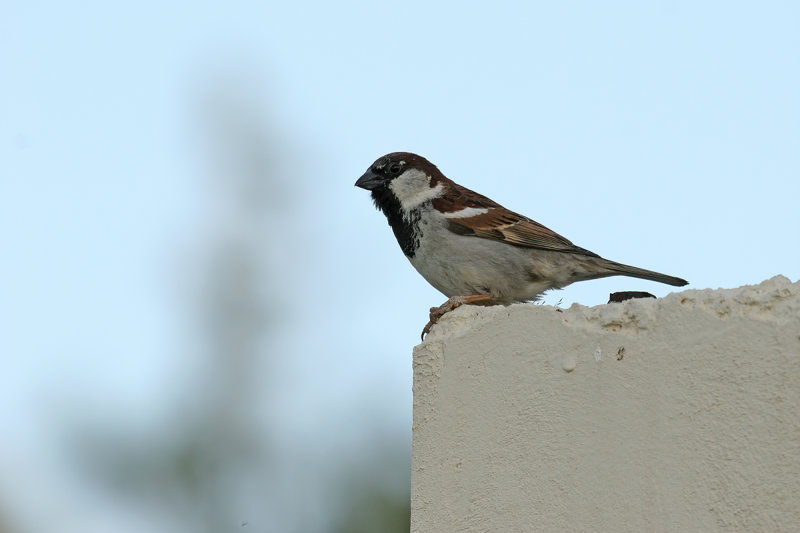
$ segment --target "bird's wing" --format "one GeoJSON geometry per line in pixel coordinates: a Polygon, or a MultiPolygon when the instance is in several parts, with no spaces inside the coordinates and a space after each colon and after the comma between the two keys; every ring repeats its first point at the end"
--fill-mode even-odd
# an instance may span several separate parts
{"type": "Polygon", "coordinates": [[[567,239],[534,220],[509,210],[491,200],[468,189],[459,186],[456,194],[447,200],[440,198],[434,199],[434,206],[440,209],[448,220],[448,228],[459,235],[472,236],[499,241],[517,246],[594,256],[598,255],[575,245],[567,239]]]}

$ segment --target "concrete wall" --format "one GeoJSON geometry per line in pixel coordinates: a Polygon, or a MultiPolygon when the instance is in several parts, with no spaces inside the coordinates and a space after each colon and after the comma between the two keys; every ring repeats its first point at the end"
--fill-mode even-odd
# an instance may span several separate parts
{"type": "Polygon", "coordinates": [[[411,532],[467,532],[598,531],[603,532],[712,531],[800,531],[800,285],[780,276],[757,285],[728,290],[689,290],[659,299],[638,300],[589,308],[576,305],[562,312],[548,306],[463,307],[449,314],[414,352],[414,412],[411,532]]]}

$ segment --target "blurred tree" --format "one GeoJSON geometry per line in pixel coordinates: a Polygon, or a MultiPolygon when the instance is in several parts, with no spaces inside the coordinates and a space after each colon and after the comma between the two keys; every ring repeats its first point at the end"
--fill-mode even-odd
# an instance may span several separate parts
{"type": "MultiPolygon", "coordinates": [[[[269,390],[257,389],[256,379],[270,355],[269,336],[274,326],[272,307],[280,305],[281,272],[267,263],[272,221],[282,209],[282,190],[275,176],[277,150],[256,106],[225,87],[205,99],[201,115],[207,142],[214,197],[207,219],[211,225],[203,231],[200,258],[190,266],[201,271],[188,273],[198,281],[190,319],[199,353],[187,378],[188,390],[180,405],[164,406],[175,411],[178,425],[145,440],[127,434],[119,428],[104,427],[82,441],[85,457],[96,475],[118,491],[121,496],[168,510],[191,531],[219,532],[239,529],[243,520],[241,512],[252,505],[240,501],[250,488],[269,498],[274,478],[275,458],[271,448],[270,435],[258,422],[257,402],[269,402],[269,390]]],[[[270,505],[262,505],[265,516],[256,518],[268,523],[270,505]]]]}
{"type": "Polygon", "coordinates": [[[360,465],[348,471],[349,477],[341,483],[341,487],[346,496],[341,503],[340,517],[333,531],[337,533],[407,533],[410,529],[410,495],[409,491],[410,471],[408,451],[392,444],[386,439],[372,458],[362,461],[360,465]]]}
{"type": "Polygon", "coordinates": [[[408,451],[386,446],[376,461],[339,474],[345,481],[342,486],[312,473],[288,472],[272,440],[281,430],[263,423],[264,405],[280,405],[280,398],[272,398],[268,383],[278,363],[270,335],[288,312],[281,295],[293,265],[287,262],[295,234],[284,231],[289,195],[284,186],[282,139],[272,132],[258,105],[257,97],[227,84],[204,99],[202,128],[208,135],[209,172],[215,193],[208,218],[209,227],[202,230],[203,252],[194,264],[200,265],[198,296],[191,306],[190,320],[196,324],[198,353],[193,363],[203,370],[191,369],[187,382],[191,384],[180,404],[164,406],[175,413],[176,426],[143,439],[122,427],[104,427],[84,435],[79,445],[90,472],[129,504],[158,509],[190,532],[259,531],[299,532],[320,531],[409,531],[408,451]],[[290,486],[310,482],[328,488],[294,491],[290,486]],[[403,480],[400,490],[387,488],[386,477],[403,480]],[[320,506],[325,516],[317,517],[305,510],[320,506]],[[312,502],[328,494],[328,502],[312,502]]]}
{"type": "Polygon", "coordinates": [[[12,521],[9,514],[8,516],[4,511],[0,507],[0,533],[15,533],[20,530],[11,527],[12,521]]]}

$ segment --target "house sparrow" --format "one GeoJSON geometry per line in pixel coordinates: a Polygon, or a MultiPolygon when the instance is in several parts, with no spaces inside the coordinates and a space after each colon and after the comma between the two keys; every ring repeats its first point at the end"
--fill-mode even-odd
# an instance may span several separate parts
{"type": "Polygon", "coordinates": [[[682,287],[689,282],[679,278],[607,260],[588,250],[579,247],[546,227],[446,178],[438,168],[423,157],[412,153],[398,152],[388,154],[376,160],[354,185],[370,191],[375,206],[384,213],[403,252],[420,274],[432,285],[449,298],[442,306],[430,308],[430,320],[423,330],[422,339],[444,314],[464,304],[505,304],[535,300],[547,290],[562,288],[574,282],[619,275],[641,278],[682,287]]]}

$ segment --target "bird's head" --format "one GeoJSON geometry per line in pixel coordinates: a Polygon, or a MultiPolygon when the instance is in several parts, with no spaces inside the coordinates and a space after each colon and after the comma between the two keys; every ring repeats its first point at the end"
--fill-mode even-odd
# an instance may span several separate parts
{"type": "Polygon", "coordinates": [[[408,212],[428,201],[441,195],[446,185],[447,180],[437,167],[423,157],[412,153],[404,152],[394,152],[378,158],[356,182],[355,186],[372,191],[373,200],[380,209],[384,209],[383,204],[388,200],[387,196],[391,196],[403,211],[408,212]]]}

